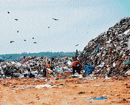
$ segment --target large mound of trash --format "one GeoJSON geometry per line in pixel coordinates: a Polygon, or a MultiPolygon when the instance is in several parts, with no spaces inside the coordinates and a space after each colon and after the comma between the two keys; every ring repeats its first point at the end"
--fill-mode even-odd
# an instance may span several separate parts
{"type": "Polygon", "coordinates": [[[53,70],[50,69],[50,67],[46,67],[50,61],[50,59],[49,58],[45,56],[41,57],[35,57],[37,56],[32,57],[31,56],[27,57],[24,57],[22,61],[21,62],[13,61],[0,61],[0,78],[25,78],[23,77],[32,78],[41,78],[43,77],[45,72],[46,72],[46,76],[52,76],[54,77],[56,75],[62,75],[60,74],[64,75],[66,73],[71,73],[72,71],[72,61],[73,61],[71,57],[67,57],[55,58],[54,63],[55,61],[55,66],[53,70]]]}
{"type": "Polygon", "coordinates": [[[130,64],[130,28],[130,18],[128,17],[120,20],[120,22],[116,23],[114,26],[109,28],[108,31],[105,32],[100,34],[99,36],[94,39],[90,40],[87,46],[85,46],[82,52],[78,55],[77,59],[78,59],[83,63],[81,64],[87,65],[89,64],[94,66],[95,68],[95,74],[99,76],[106,76],[104,75],[113,76],[118,76],[122,75],[122,76],[129,70],[130,64]]]}

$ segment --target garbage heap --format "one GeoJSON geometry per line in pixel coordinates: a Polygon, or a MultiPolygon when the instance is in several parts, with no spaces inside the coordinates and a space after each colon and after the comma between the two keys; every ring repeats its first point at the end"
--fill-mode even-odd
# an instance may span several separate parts
{"type": "Polygon", "coordinates": [[[116,23],[114,26],[109,28],[108,31],[105,32],[100,34],[99,36],[94,39],[90,40],[87,46],[85,46],[82,52],[78,55],[77,59],[79,59],[82,63],[83,65],[87,65],[89,64],[95,66],[95,75],[102,76],[107,76],[105,75],[112,76],[124,76],[125,73],[129,70],[130,64],[129,58],[130,58],[130,21],[130,17],[128,17],[120,20],[120,22],[116,23]]]}
{"type": "Polygon", "coordinates": [[[54,75],[52,76],[59,74],[67,72],[72,72],[72,59],[71,57],[67,57],[55,58],[54,63],[55,61],[55,66],[53,70],[53,71],[49,68],[44,65],[48,65],[46,64],[52,60],[45,56],[43,57],[39,57],[33,56],[35,57],[28,56],[30,57],[25,58],[25,56],[21,62],[13,61],[4,61],[0,62],[0,78],[13,78],[11,77],[16,78],[16,77],[20,78],[27,77],[31,78],[32,77],[36,77],[40,78],[44,76],[43,75],[44,72],[43,71],[45,67],[49,75],[50,76],[49,72],[50,73],[54,72],[53,73],[54,75]]]}

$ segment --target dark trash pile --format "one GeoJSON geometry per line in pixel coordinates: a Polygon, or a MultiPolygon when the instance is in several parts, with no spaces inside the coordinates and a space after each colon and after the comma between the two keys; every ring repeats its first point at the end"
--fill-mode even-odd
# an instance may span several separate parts
{"type": "Polygon", "coordinates": [[[94,39],[90,40],[87,46],[85,46],[84,50],[78,55],[77,59],[79,59],[82,63],[84,65],[93,65],[95,68],[95,72],[94,74],[98,76],[124,76],[126,72],[130,69],[130,32],[130,18],[128,17],[120,20],[120,22],[116,23],[114,26],[109,28],[108,31],[105,32],[100,34],[99,36],[94,39]]]}
{"type": "Polygon", "coordinates": [[[51,59],[50,59],[47,57],[46,56],[42,57],[38,57],[34,56],[35,57],[28,56],[30,57],[24,57],[22,61],[21,62],[13,61],[1,61],[0,64],[0,78],[25,78],[23,77],[32,78],[41,78],[49,76],[49,77],[52,76],[60,75],[64,73],[64,75],[67,71],[67,73],[71,73],[72,71],[72,66],[71,68],[72,62],[72,58],[70,57],[55,58],[54,61],[54,66],[53,70],[50,69],[50,65],[51,59]]]}

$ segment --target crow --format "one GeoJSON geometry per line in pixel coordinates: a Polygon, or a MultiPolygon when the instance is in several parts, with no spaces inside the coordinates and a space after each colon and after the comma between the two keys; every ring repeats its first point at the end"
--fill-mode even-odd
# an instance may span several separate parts
{"type": "Polygon", "coordinates": [[[10,43],[14,42],[15,41],[10,41],[10,43]]]}
{"type": "Polygon", "coordinates": [[[17,21],[18,21],[18,19],[14,19],[17,21]]]}
{"type": "Polygon", "coordinates": [[[58,21],[58,19],[54,18],[52,18],[53,20],[58,21]]]}

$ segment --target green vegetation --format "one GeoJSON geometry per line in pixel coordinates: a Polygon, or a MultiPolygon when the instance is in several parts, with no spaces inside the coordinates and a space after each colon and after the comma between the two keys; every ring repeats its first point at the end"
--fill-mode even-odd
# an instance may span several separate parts
{"type": "Polygon", "coordinates": [[[63,57],[67,56],[70,57],[75,55],[75,52],[45,52],[33,53],[29,53],[23,52],[25,53],[17,54],[4,54],[0,55],[1,58],[6,61],[11,60],[15,61],[19,61],[22,60],[23,56],[27,57],[30,56],[34,56],[38,57],[47,56],[49,58],[56,57],[54,58],[59,57],[63,57]]]}

